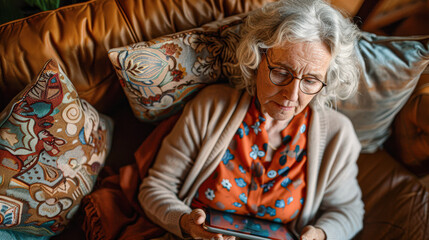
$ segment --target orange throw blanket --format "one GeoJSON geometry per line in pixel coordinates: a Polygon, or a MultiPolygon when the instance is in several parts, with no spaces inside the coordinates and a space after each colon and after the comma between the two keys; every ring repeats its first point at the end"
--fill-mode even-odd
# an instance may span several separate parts
{"type": "Polygon", "coordinates": [[[90,194],[85,197],[82,201],[83,210],[85,215],[82,228],[85,232],[87,239],[147,239],[163,235],[165,230],[151,222],[145,215],[137,199],[138,190],[142,179],[146,176],[147,172],[156,156],[163,139],[171,130],[180,115],[177,114],[160,123],[144,141],[135,154],[136,163],[120,167],[119,174],[113,173],[108,173],[108,176],[101,180],[101,184],[90,194]]]}

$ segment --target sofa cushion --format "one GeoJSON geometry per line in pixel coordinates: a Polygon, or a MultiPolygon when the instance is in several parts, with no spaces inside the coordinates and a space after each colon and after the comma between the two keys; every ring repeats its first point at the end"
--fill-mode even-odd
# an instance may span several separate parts
{"type": "Polygon", "coordinates": [[[99,171],[103,165],[110,148],[112,123],[110,119],[101,115],[83,99],[79,99],[77,92],[56,61],[50,60],[45,65],[33,83],[28,86],[12,100],[6,108],[0,113],[0,167],[1,171],[0,200],[0,231],[3,236],[8,233],[12,235],[19,233],[24,235],[33,234],[39,236],[50,236],[61,232],[77,210],[79,206],[81,199],[91,191],[99,171]]]}
{"type": "Polygon", "coordinates": [[[143,121],[158,121],[172,115],[181,109],[188,99],[206,85],[217,82],[221,79],[228,79],[239,76],[239,70],[235,65],[235,47],[239,41],[238,33],[242,17],[234,16],[223,20],[204,25],[203,27],[158,38],[150,41],[133,44],[125,47],[112,49],[109,52],[109,56],[136,117],[143,121]]]}
{"type": "Polygon", "coordinates": [[[358,56],[362,71],[358,92],[355,96],[344,101],[339,102],[337,109],[350,118],[355,128],[358,137],[362,145],[362,152],[370,153],[374,152],[383,145],[390,133],[390,127],[396,115],[407,101],[414,89],[418,81],[421,74],[425,69],[429,62],[429,36],[415,37],[386,37],[364,32],[362,37],[358,43],[358,56]]]}

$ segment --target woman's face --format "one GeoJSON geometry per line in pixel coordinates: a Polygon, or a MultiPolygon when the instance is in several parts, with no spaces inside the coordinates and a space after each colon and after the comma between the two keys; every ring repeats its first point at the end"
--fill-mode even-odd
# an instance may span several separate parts
{"type": "Polygon", "coordinates": [[[269,49],[266,54],[262,54],[262,60],[259,65],[256,80],[256,91],[258,99],[261,105],[261,111],[275,120],[282,121],[290,121],[293,117],[301,112],[309,103],[313,99],[315,95],[309,95],[302,92],[299,88],[300,79],[304,77],[314,77],[326,83],[326,75],[331,59],[331,55],[328,46],[321,42],[312,42],[290,43],[287,42],[280,47],[269,49]],[[269,58],[269,63],[271,67],[284,68],[291,72],[296,77],[289,85],[283,86],[278,86],[273,84],[270,80],[269,75],[270,71],[268,67],[266,58],[269,58]]]}

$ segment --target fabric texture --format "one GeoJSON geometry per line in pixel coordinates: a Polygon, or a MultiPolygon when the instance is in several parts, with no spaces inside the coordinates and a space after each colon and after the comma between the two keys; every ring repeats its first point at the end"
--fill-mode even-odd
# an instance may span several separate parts
{"type": "Polygon", "coordinates": [[[112,49],[109,52],[109,57],[115,69],[125,93],[136,117],[141,120],[149,122],[162,120],[181,110],[186,102],[197,92],[208,84],[220,81],[219,79],[229,79],[239,76],[239,70],[236,66],[235,47],[239,39],[238,33],[242,17],[234,16],[205,25],[200,28],[165,36],[148,41],[129,45],[125,47],[112,49]]]}
{"type": "MultiPolygon", "coordinates": [[[[230,142],[240,125],[248,109],[251,98],[246,92],[238,91],[223,85],[215,85],[206,88],[186,106],[182,115],[169,135],[165,138],[155,162],[140,187],[138,198],[146,214],[152,221],[178,236],[183,238],[179,223],[180,216],[191,211],[190,205],[195,194],[202,183],[218,166],[230,142]]],[[[361,199],[361,193],[356,179],[357,171],[356,161],[360,150],[360,145],[349,120],[341,114],[331,110],[317,111],[313,109],[309,130],[308,155],[306,202],[302,211],[298,218],[291,222],[290,227],[297,236],[306,224],[312,224],[323,229],[327,235],[328,239],[349,239],[361,229],[364,211],[361,199]]]]}
{"type": "Polygon", "coordinates": [[[16,96],[2,112],[0,116],[0,167],[1,171],[0,202],[0,230],[6,234],[18,235],[22,233],[21,238],[29,235],[44,236],[54,235],[62,231],[77,210],[83,197],[91,192],[93,185],[109,151],[113,124],[110,119],[101,115],[90,105],[84,100],[80,99],[71,82],[54,60],[49,60],[33,83],[16,96]],[[9,234],[5,231],[14,231],[9,234]]]}
{"type": "Polygon", "coordinates": [[[250,214],[256,217],[286,224],[297,217],[305,201],[306,183],[307,141],[308,126],[311,112],[309,107],[305,108],[301,113],[294,117],[285,129],[281,132],[282,142],[280,146],[274,150],[270,147],[267,130],[265,128],[265,117],[257,108],[254,97],[248,111],[236,133],[230,143],[220,163],[213,173],[201,184],[192,202],[192,208],[211,208],[225,212],[246,215],[250,214]]]}
{"type": "Polygon", "coordinates": [[[349,99],[342,101],[338,104],[338,110],[350,118],[353,124],[359,139],[362,145],[362,152],[367,153],[373,153],[382,146],[391,133],[389,128],[398,112],[399,112],[412,93],[422,73],[428,65],[429,61],[429,36],[413,37],[386,37],[364,32],[362,37],[359,41],[357,51],[360,64],[362,68],[362,74],[357,95],[349,99]]]}
{"type": "Polygon", "coordinates": [[[106,175],[101,182],[91,194],[86,196],[82,201],[82,203],[85,213],[83,224],[83,229],[88,239],[99,240],[110,240],[135,238],[150,239],[164,234],[165,230],[154,224],[147,218],[141,208],[137,198],[138,189],[142,180],[146,175],[153,162],[164,137],[171,131],[180,114],[176,114],[161,122],[144,141],[135,153],[136,163],[121,167],[118,173],[111,171],[104,171],[106,175]]]}

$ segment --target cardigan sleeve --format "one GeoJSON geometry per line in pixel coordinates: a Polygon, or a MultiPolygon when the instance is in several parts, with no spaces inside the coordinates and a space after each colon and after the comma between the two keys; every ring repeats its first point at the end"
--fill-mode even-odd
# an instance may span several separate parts
{"type": "Polygon", "coordinates": [[[183,113],[169,135],[164,140],[154,163],[140,187],[138,199],[146,215],[155,223],[172,233],[183,238],[179,223],[181,215],[191,212],[191,208],[183,201],[193,198],[192,192],[197,182],[210,171],[207,167],[216,165],[215,159],[220,159],[216,143],[224,141],[220,133],[231,131],[243,114],[247,110],[242,106],[247,106],[251,97],[242,97],[243,93],[225,85],[207,87],[203,90],[185,106],[183,113]]]}
{"type": "Polygon", "coordinates": [[[341,117],[339,122],[330,122],[330,126],[340,126],[327,144],[322,162],[320,168],[321,179],[326,179],[325,184],[326,184],[322,202],[319,211],[319,216],[316,221],[315,226],[324,230],[328,240],[335,239],[351,239],[363,226],[364,205],[361,199],[361,191],[357,181],[358,168],[356,162],[358,158],[360,150],[360,144],[353,129],[351,122],[346,117],[341,117]]]}
{"type": "Polygon", "coordinates": [[[191,208],[178,198],[178,194],[182,184],[193,164],[193,160],[196,155],[201,142],[200,132],[195,121],[194,116],[193,106],[186,106],[181,116],[169,135],[163,140],[161,147],[153,165],[140,186],[138,198],[141,205],[147,216],[155,223],[177,236],[182,237],[179,221],[181,216],[185,213],[191,212],[191,208]]]}

